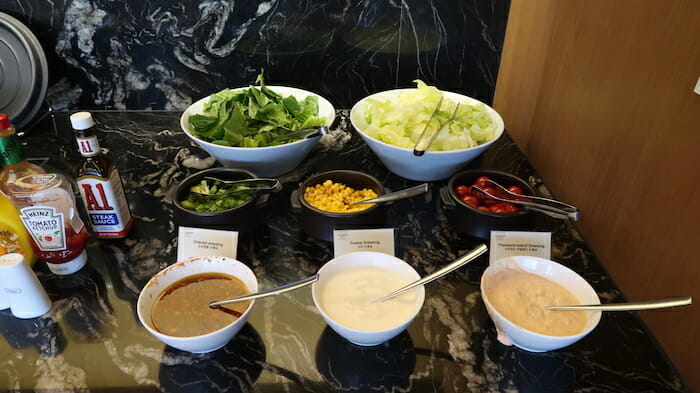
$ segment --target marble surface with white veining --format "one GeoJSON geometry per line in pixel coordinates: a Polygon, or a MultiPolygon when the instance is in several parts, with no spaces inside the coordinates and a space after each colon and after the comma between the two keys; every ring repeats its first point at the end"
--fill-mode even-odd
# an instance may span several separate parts
{"type": "Polygon", "coordinates": [[[183,109],[193,102],[223,88],[245,86],[251,83],[262,68],[272,84],[277,81],[319,93],[339,107],[349,108],[354,102],[371,93],[392,88],[413,86],[412,80],[420,78],[447,90],[453,90],[490,103],[493,96],[510,0],[411,0],[401,1],[375,0],[279,0],[257,1],[215,0],[197,1],[139,0],[2,0],[0,9],[25,23],[39,39],[48,59],[50,79],[47,101],[55,109],[183,109]]]}
{"type": "MultiPolygon", "coordinates": [[[[115,241],[88,241],[88,265],[72,276],[53,276],[41,261],[34,268],[54,303],[49,313],[37,319],[17,320],[6,310],[0,312],[0,391],[77,392],[507,392],[667,392],[688,391],[684,383],[640,318],[635,313],[605,313],[598,327],[589,335],[570,347],[547,353],[532,353],[499,344],[479,293],[479,279],[488,262],[485,256],[426,287],[426,300],[419,316],[401,335],[378,347],[362,348],[345,341],[328,327],[314,307],[308,288],[256,302],[246,327],[226,346],[209,354],[191,354],[165,346],[139,325],[134,307],[140,290],[152,275],[175,261],[177,242],[169,196],[174,186],[187,175],[218,164],[186,138],[178,127],[179,112],[162,111],[94,111],[101,145],[120,169],[136,223],[126,239],[115,241]]],[[[260,218],[264,225],[239,237],[238,258],[253,269],[264,289],[311,275],[333,255],[332,244],[308,237],[300,228],[298,216],[290,209],[289,194],[310,174],[333,169],[356,169],[372,174],[392,190],[417,184],[391,174],[348,126],[346,110],[342,112],[337,126],[294,171],[280,177],[285,189],[271,196],[260,218]]],[[[396,254],[425,275],[476,246],[480,240],[461,234],[448,223],[437,192],[446,181],[432,183],[432,193],[392,203],[385,226],[395,228],[396,254]]],[[[604,302],[626,300],[572,224],[538,216],[531,230],[552,232],[552,257],[587,278],[604,302]]],[[[46,158],[45,168],[70,173],[79,159],[65,113],[57,113],[55,133],[47,121],[23,139],[28,157],[46,158]]],[[[543,195],[548,195],[547,189],[507,133],[467,168],[500,169],[526,179],[543,195]]]]}

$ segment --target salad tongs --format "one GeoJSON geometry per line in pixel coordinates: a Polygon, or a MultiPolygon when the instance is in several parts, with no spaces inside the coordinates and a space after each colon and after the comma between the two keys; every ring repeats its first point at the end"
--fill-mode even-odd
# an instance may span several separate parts
{"type": "Polygon", "coordinates": [[[443,127],[439,127],[436,131],[429,132],[429,128],[430,124],[436,116],[441,106],[444,97],[440,97],[440,98],[427,122],[424,127],[419,138],[414,147],[414,152],[413,152],[415,156],[422,156],[431,143],[434,137],[443,127]]]}
{"type": "Polygon", "coordinates": [[[477,186],[472,186],[472,189],[495,200],[520,206],[527,210],[536,211],[555,218],[577,220],[580,210],[576,207],[556,200],[545,198],[518,194],[510,192],[504,187],[490,178],[487,183],[499,189],[503,194],[507,195],[513,199],[502,198],[492,194],[477,186]]]}
{"type": "Polygon", "coordinates": [[[225,184],[228,186],[239,186],[239,188],[221,193],[209,193],[197,191],[191,191],[198,195],[210,197],[219,197],[242,192],[249,192],[253,191],[260,192],[276,192],[282,189],[282,185],[278,179],[256,178],[237,180],[225,180],[210,176],[206,176],[202,179],[220,182],[225,184]]]}

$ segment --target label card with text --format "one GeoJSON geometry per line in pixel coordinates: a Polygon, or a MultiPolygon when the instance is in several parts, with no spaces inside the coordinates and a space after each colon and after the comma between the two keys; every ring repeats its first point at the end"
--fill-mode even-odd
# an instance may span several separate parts
{"type": "Polygon", "coordinates": [[[394,232],[394,228],[387,228],[383,229],[367,229],[345,230],[334,230],[334,256],[337,257],[347,253],[361,251],[371,251],[384,253],[393,256],[395,255],[394,232]]]}
{"type": "Polygon", "coordinates": [[[180,226],[178,236],[178,245],[177,260],[181,261],[191,257],[206,256],[222,256],[236,259],[237,251],[238,232],[232,231],[205,229],[180,226]]]}
{"type": "Polygon", "coordinates": [[[500,259],[511,256],[532,256],[546,259],[550,259],[551,255],[551,232],[535,232],[513,231],[491,231],[490,248],[490,256],[489,265],[500,259]]]}

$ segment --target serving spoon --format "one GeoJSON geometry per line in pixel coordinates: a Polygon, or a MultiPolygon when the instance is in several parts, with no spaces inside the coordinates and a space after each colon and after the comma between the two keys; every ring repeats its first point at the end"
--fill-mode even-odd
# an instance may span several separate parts
{"type": "Polygon", "coordinates": [[[596,310],[605,311],[632,311],[656,309],[667,308],[688,305],[692,304],[692,296],[683,296],[685,297],[680,297],[649,301],[636,302],[616,303],[605,304],[575,305],[551,306],[544,307],[548,310],[583,310],[592,311],[596,310]]]}
{"type": "Polygon", "coordinates": [[[423,194],[429,191],[429,183],[423,183],[423,184],[398,191],[389,193],[374,198],[353,202],[349,204],[353,205],[358,204],[377,203],[397,200],[406,198],[411,197],[417,195],[423,194]]]}
{"type": "Polygon", "coordinates": [[[480,244],[480,245],[455,261],[431,274],[427,276],[406,285],[374,301],[374,303],[387,301],[419,286],[427,284],[445,275],[450,273],[473,260],[487,251],[488,247],[484,244],[480,244]]]}
{"type": "MultiPolygon", "coordinates": [[[[488,250],[488,248],[484,243],[477,247],[458,259],[454,262],[427,276],[411,283],[390,293],[385,296],[374,301],[375,302],[383,302],[399,295],[421,285],[427,284],[455,270],[476,258],[488,250]]],[[[320,278],[318,274],[313,275],[301,280],[277,287],[253,293],[222,300],[209,302],[209,307],[214,308],[225,304],[257,299],[270,296],[277,295],[304,287],[315,282],[320,278]]]]}

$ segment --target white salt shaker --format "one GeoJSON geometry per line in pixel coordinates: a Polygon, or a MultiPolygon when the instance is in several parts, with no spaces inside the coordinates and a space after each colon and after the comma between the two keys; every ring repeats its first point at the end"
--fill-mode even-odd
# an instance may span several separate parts
{"type": "Polygon", "coordinates": [[[34,318],[42,315],[49,311],[51,307],[51,302],[46,292],[36,276],[24,259],[23,255],[16,253],[11,253],[0,256],[0,289],[2,296],[10,307],[12,314],[16,317],[25,319],[34,318]]]}

